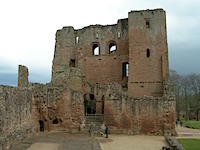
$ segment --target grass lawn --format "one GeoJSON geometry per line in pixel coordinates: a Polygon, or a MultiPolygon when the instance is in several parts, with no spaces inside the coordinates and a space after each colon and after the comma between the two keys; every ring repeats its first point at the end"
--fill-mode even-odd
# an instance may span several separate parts
{"type": "Polygon", "coordinates": [[[186,127],[189,126],[190,128],[199,129],[200,129],[200,121],[194,121],[188,120],[190,121],[181,121],[184,123],[181,125],[186,127]]]}
{"type": "Polygon", "coordinates": [[[180,144],[182,144],[185,149],[186,150],[200,150],[200,139],[176,139],[178,140],[180,144]]]}

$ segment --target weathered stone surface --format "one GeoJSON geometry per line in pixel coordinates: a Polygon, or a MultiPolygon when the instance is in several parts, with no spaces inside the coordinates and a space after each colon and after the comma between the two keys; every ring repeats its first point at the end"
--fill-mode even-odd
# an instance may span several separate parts
{"type": "Polygon", "coordinates": [[[7,146],[11,146],[32,134],[38,132],[57,130],[63,130],[71,133],[80,132],[88,132],[90,127],[95,124],[97,130],[100,123],[107,124],[111,133],[141,134],[152,135],[168,135],[175,134],[175,102],[173,89],[168,79],[168,57],[165,15],[165,11],[161,9],[156,10],[134,11],[129,13],[128,18],[124,19],[118,20],[117,24],[104,26],[100,25],[93,25],[77,30],[70,26],[57,31],[56,36],[56,43],[52,68],[52,78],[51,82],[46,84],[28,83],[28,69],[24,66],[19,66],[19,70],[18,87],[10,87],[0,86],[0,111],[1,115],[0,122],[0,148],[6,149],[7,146]]]}
{"type": "Polygon", "coordinates": [[[8,148],[13,145],[19,142],[33,133],[33,121],[31,116],[32,108],[32,98],[31,91],[28,89],[19,88],[15,87],[4,86],[0,86],[0,116],[1,114],[0,121],[0,149],[5,149],[6,147],[8,148]]]}
{"type": "Polygon", "coordinates": [[[19,64],[18,71],[18,87],[28,87],[28,86],[29,81],[28,83],[28,77],[29,73],[28,72],[28,68],[26,66],[20,65],[19,64]]]}

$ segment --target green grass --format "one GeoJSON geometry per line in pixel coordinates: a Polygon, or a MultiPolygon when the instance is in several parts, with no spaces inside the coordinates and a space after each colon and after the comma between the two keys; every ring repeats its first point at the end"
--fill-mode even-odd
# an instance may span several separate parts
{"type": "Polygon", "coordinates": [[[190,128],[199,129],[200,129],[200,121],[194,121],[188,120],[190,121],[181,121],[183,122],[182,126],[189,126],[190,128]]]}
{"type": "Polygon", "coordinates": [[[185,149],[186,150],[200,150],[200,139],[177,139],[180,144],[182,144],[182,145],[185,149]]]}

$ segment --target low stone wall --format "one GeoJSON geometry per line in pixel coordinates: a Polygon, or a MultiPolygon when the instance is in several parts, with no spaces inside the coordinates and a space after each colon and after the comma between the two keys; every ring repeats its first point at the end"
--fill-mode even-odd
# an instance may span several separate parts
{"type": "Polygon", "coordinates": [[[116,89],[120,88],[114,88],[112,85],[107,91],[105,97],[104,121],[110,128],[110,132],[117,133],[117,132],[122,133],[134,134],[157,135],[163,135],[166,133],[174,135],[176,134],[175,129],[175,107],[176,103],[174,98],[166,95],[159,97],[146,96],[139,98],[128,97],[127,95],[116,89]]]}
{"type": "Polygon", "coordinates": [[[166,135],[166,137],[165,135],[166,140],[169,144],[173,150],[185,150],[183,147],[174,137],[166,135]]]}
{"type": "Polygon", "coordinates": [[[32,95],[31,91],[27,88],[22,88],[6,86],[0,86],[0,116],[1,114],[0,121],[0,149],[4,150],[9,149],[9,147],[18,143],[25,138],[32,134],[32,120],[31,116],[32,100],[32,95]]]}
{"type": "Polygon", "coordinates": [[[118,132],[133,134],[157,135],[164,135],[165,132],[169,132],[171,134],[175,134],[175,117],[174,119],[175,111],[174,109],[175,101],[170,101],[163,98],[144,97],[144,98],[137,99],[111,100],[106,101],[105,116],[104,114],[105,123],[109,125],[113,133],[118,132]],[[174,129],[174,133],[173,132],[174,129]]]}

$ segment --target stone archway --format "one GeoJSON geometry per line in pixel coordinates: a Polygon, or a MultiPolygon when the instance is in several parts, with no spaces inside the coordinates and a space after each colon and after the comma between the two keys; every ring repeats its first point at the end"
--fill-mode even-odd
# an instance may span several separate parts
{"type": "Polygon", "coordinates": [[[96,114],[96,100],[94,94],[89,93],[84,95],[84,100],[85,114],[96,114]]]}

